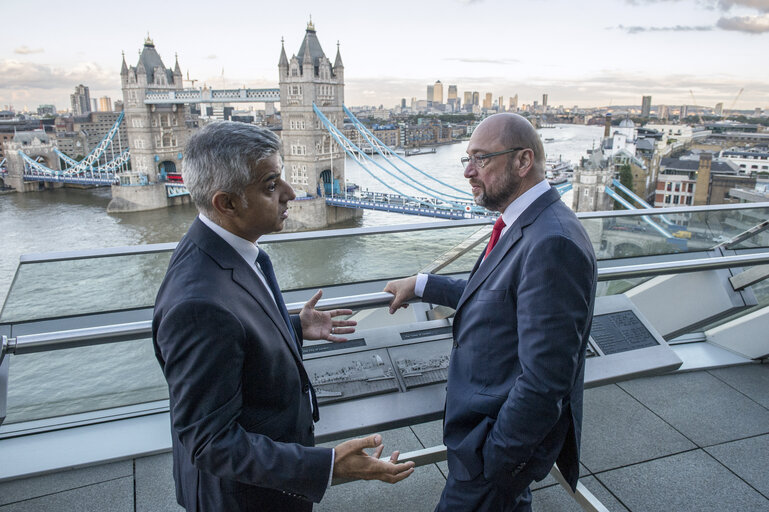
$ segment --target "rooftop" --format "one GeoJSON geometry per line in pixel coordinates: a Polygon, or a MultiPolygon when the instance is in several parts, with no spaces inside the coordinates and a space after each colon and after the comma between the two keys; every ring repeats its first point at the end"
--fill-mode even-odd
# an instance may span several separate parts
{"type": "MultiPolygon", "coordinates": [[[[582,448],[582,483],[611,512],[728,511],[769,510],[769,474],[764,466],[769,456],[769,363],[750,365],[643,378],[586,390],[582,448]]],[[[0,483],[0,512],[52,510],[151,512],[182,511],[175,501],[170,452],[14,481],[0,483]]],[[[406,510],[416,512],[433,510],[445,482],[446,462],[419,467],[410,478],[393,486],[376,482],[354,482],[331,487],[314,511],[344,512],[406,510]]],[[[386,449],[416,450],[442,443],[440,420],[382,432],[386,449]]],[[[579,507],[556,481],[550,476],[533,486],[533,511],[580,511],[579,507]]]]}

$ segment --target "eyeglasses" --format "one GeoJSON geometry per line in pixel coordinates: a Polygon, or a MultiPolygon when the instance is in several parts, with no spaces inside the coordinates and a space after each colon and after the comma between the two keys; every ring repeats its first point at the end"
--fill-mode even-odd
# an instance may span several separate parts
{"type": "Polygon", "coordinates": [[[528,148],[523,147],[515,148],[486,154],[474,155],[463,157],[461,157],[460,161],[463,167],[467,167],[471,163],[477,168],[481,169],[485,167],[487,160],[493,157],[526,149],[528,148]]]}

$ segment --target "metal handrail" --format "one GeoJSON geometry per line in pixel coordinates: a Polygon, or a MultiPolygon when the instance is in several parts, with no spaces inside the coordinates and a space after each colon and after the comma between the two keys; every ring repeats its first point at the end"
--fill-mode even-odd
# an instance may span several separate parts
{"type": "MultiPolygon", "coordinates": [[[[24,354],[132,340],[144,336],[150,336],[152,331],[151,320],[113,325],[18,336],[14,338],[2,336],[2,348],[0,352],[0,363],[6,354],[24,354]]],[[[602,268],[598,270],[598,281],[604,281],[694,272],[756,265],[769,263],[769,251],[751,254],[643,264],[602,268]]],[[[386,292],[372,293],[323,299],[318,302],[316,309],[327,310],[345,308],[355,308],[388,305],[394,295],[386,292]]],[[[305,302],[295,302],[286,305],[290,313],[299,313],[305,302]]]]}

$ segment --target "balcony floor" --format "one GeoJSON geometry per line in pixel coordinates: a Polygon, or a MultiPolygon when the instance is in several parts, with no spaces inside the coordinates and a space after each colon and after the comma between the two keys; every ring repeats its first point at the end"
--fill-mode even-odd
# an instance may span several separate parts
{"type": "MultiPolygon", "coordinates": [[[[583,430],[582,483],[611,511],[769,511],[769,472],[766,467],[769,460],[769,364],[758,364],[637,379],[585,391],[585,422],[583,430]]],[[[54,510],[61,511],[174,511],[182,509],[175,504],[170,453],[0,483],[0,512],[54,510]]],[[[369,482],[356,482],[332,487],[315,511],[368,511],[391,510],[432,511],[442,490],[447,470],[445,462],[420,468],[407,480],[394,486],[369,482]]],[[[441,444],[441,422],[433,422],[384,432],[385,449],[414,450],[441,444]]],[[[534,486],[534,511],[576,511],[581,510],[550,476],[534,486]]]]}

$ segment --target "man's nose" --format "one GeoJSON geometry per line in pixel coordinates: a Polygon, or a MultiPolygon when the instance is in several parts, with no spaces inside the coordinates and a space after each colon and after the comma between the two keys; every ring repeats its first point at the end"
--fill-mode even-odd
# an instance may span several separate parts
{"type": "Polygon", "coordinates": [[[474,163],[470,162],[469,162],[467,166],[465,166],[464,175],[465,178],[469,178],[477,175],[477,169],[474,163]]]}
{"type": "Polygon", "coordinates": [[[283,180],[283,189],[281,194],[281,198],[283,202],[287,202],[296,198],[295,192],[289,183],[283,180]]]}

